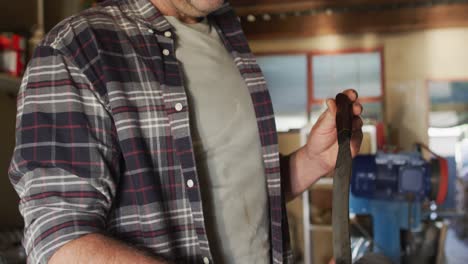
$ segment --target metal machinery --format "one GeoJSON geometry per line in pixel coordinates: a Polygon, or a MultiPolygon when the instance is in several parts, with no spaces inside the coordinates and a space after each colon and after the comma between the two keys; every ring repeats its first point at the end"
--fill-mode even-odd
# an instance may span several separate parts
{"type": "MultiPolygon", "coordinates": [[[[426,161],[419,152],[393,154],[379,153],[375,155],[362,155],[355,158],[353,164],[353,173],[350,186],[350,204],[351,224],[358,227],[358,233],[362,233],[361,243],[354,241],[353,246],[353,260],[357,259],[367,251],[372,251],[388,256],[394,263],[417,262],[409,261],[412,255],[416,255],[417,242],[416,235],[422,233],[425,220],[434,220],[438,217],[434,210],[445,202],[447,197],[450,174],[455,174],[455,160],[449,160],[439,157],[426,161]],[[367,216],[368,231],[358,222],[367,216]]],[[[436,254],[435,247],[430,254],[436,254]]],[[[422,243],[428,243],[423,241],[418,240],[422,243]]],[[[451,192],[448,196],[453,196],[451,192]]]]}
{"type": "MultiPolygon", "coordinates": [[[[350,184],[349,212],[350,212],[352,258],[354,263],[365,255],[371,252],[379,253],[389,258],[395,263],[432,263],[427,256],[437,254],[437,239],[440,229],[436,227],[443,219],[457,217],[455,200],[456,164],[454,158],[443,158],[433,154],[433,158],[428,161],[423,158],[420,150],[410,153],[389,153],[377,152],[377,146],[371,145],[371,151],[376,155],[361,155],[356,157],[353,162],[353,173],[350,184]]],[[[309,191],[305,191],[302,196],[303,210],[304,250],[304,263],[313,263],[314,255],[311,233],[313,226],[310,220],[311,208],[309,191]]],[[[375,128],[366,125],[363,130],[370,132],[371,141],[375,142],[375,128]]],[[[333,185],[333,178],[322,179],[320,184],[333,185]]],[[[302,139],[304,144],[308,129],[304,129],[302,139]]]]}

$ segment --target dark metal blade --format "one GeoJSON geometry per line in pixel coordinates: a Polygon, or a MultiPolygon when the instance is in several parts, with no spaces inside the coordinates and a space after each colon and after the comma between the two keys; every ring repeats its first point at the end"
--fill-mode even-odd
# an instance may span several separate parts
{"type": "Polygon", "coordinates": [[[349,188],[352,169],[352,157],[350,147],[350,135],[341,135],[349,131],[338,134],[339,144],[339,148],[333,183],[333,198],[332,217],[333,239],[333,246],[334,256],[336,264],[351,264],[351,252],[349,226],[349,188]]]}

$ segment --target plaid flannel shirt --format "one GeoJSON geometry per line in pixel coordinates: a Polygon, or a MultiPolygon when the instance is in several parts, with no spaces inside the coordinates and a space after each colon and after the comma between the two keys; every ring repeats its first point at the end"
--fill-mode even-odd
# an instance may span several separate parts
{"type": "MultiPolygon", "coordinates": [[[[212,259],[204,222],[200,190],[189,127],[189,108],[178,62],[174,54],[175,50],[173,29],[160,12],[147,0],[111,0],[67,19],[56,26],[37,48],[25,74],[18,97],[18,105],[16,146],[9,171],[10,179],[21,199],[20,209],[25,221],[24,245],[30,262],[45,263],[60,246],[83,235],[95,232],[104,232],[122,241],[148,249],[158,255],[177,262],[198,263],[212,259]]],[[[277,139],[272,106],[264,78],[249,48],[238,19],[227,2],[222,8],[209,15],[248,86],[254,105],[262,147],[265,175],[268,191],[270,219],[271,263],[287,263],[290,256],[288,227],[281,182],[277,139]]]]}

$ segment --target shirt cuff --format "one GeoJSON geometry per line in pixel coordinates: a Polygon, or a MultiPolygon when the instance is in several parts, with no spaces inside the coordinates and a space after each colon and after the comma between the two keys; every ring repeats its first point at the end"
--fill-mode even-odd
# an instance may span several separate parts
{"type": "Polygon", "coordinates": [[[290,188],[290,155],[281,155],[280,153],[280,166],[281,182],[282,182],[281,186],[281,191],[284,197],[286,196],[287,192],[290,188]]]}
{"type": "Polygon", "coordinates": [[[59,213],[48,216],[45,220],[37,222],[37,225],[34,224],[27,228],[24,242],[28,257],[28,263],[42,263],[47,264],[48,262],[55,252],[59,250],[65,244],[88,234],[102,232],[102,219],[92,215],[76,215],[64,216],[59,213]]]}

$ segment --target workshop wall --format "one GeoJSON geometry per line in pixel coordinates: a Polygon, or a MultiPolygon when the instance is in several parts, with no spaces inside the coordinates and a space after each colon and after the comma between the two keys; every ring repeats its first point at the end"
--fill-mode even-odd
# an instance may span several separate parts
{"type": "Polygon", "coordinates": [[[468,41],[468,29],[462,28],[410,32],[406,33],[325,36],[306,38],[263,40],[250,41],[253,51],[269,52],[288,51],[343,50],[343,49],[384,47],[386,121],[391,125],[393,134],[392,136],[402,149],[410,150],[416,140],[428,143],[427,129],[428,125],[427,115],[429,108],[429,104],[426,92],[426,80],[431,78],[440,79],[468,79],[468,50],[465,45],[468,41]]]}
{"type": "Polygon", "coordinates": [[[11,160],[11,154],[14,147],[16,107],[16,99],[12,98],[11,96],[4,93],[0,93],[0,118],[1,122],[0,137],[0,170],[1,174],[0,179],[0,195],[1,193],[0,206],[1,210],[0,215],[0,228],[11,227],[21,227],[23,223],[18,211],[18,197],[11,185],[7,176],[7,172],[10,160],[11,160]]]}
{"type": "MultiPolygon", "coordinates": [[[[0,1],[0,10],[6,10],[0,17],[0,31],[20,31],[27,32],[31,31],[36,23],[37,15],[36,11],[37,9],[37,0],[20,0],[12,6],[11,1],[0,1]]],[[[44,3],[45,24],[46,30],[50,29],[61,20],[75,13],[80,10],[81,0],[69,0],[65,1],[61,0],[46,0],[44,3]]]]}
{"type": "Polygon", "coordinates": [[[44,2],[45,6],[45,24],[46,30],[50,30],[53,27],[59,22],[65,18],[74,14],[80,11],[81,0],[69,0],[65,1],[61,0],[47,0],[44,2]]]}
{"type": "Polygon", "coordinates": [[[36,0],[17,0],[18,4],[11,5],[11,1],[0,1],[0,10],[2,10],[2,14],[0,16],[0,31],[10,31],[14,30],[16,31],[20,30],[21,31],[30,30],[32,25],[36,24],[36,0]]]}

